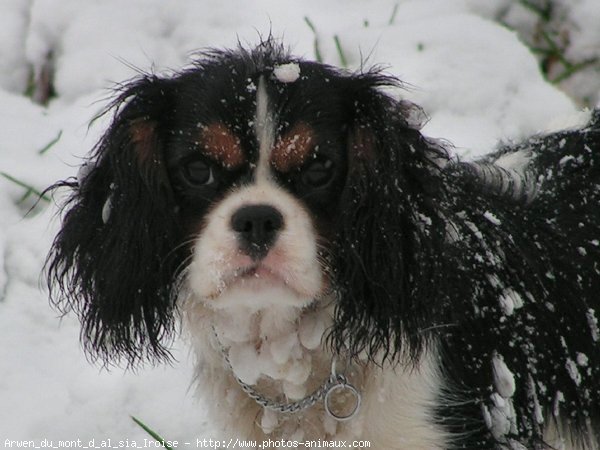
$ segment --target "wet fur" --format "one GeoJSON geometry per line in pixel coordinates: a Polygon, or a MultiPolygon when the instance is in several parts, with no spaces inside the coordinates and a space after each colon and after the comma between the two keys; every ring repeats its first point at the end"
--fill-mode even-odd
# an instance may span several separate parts
{"type": "MultiPolygon", "coordinates": [[[[83,342],[90,354],[106,361],[136,363],[167,359],[178,316],[177,294],[191,256],[192,243],[201,227],[196,226],[220,199],[190,199],[175,187],[166,162],[177,141],[174,131],[195,123],[207,113],[201,105],[206,99],[220,97],[228,106],[222,118],[233,127],[253,106],[250,99],[237,99],[247,78],[271,71],[276,64],[294,61],[301,65],[303,100],[323,98],[336,106],[318,128],[345,149],[340,159],[345,175],[328,198],[302,199],[323,234],[326,275],[337,294],[329,329],[323,339],[323,353],[350,352],[372,377],[385,377],[385,384],[402,383],[407,371],[435,364],[435,398],[420,409],[439,448],[489,449],[521,443],[526,448],[546,448],[543,439],[558,431],[568,448],[595,449],[600,445],[600,351],[597,322],[600,315],[600,111],[593,112],[588,124],[578,129],[537,136],[473,163],[457,161],[444,147],[423,136],[410,119],[414,107],[388,96],[380,88],[399,86],[399,81],[376,70],[353,74],[324,65],[295,59],[269,41],[253,50],[207,52],[191,68],[170,77],[144,76],[123,86],[114,104],[114,121],[89,157],[85,177],[61,183],[74,189],[65,206],[63,226],[55,241],[46,266],[55,302],[63,311],[75,310],[81,317],[83,342]],[[493,361],[500,356],[515,379],[513,424],[500,438],[491,432],[483,411],[495,411],[492,396],[497,390],[493,361]],[[518,151],[527,155],[526,166],[508,169],[494,163],[518,151]],[[105,222],[101,212],[111,198],[111,214],[105,222]]],[[[286,111],[292,118],[295,107],[309,117],[316,115],[285,89],[272,88],[270,96],[290,96],[286,111]]],[[[410,415],[392,386],[384,407],[410,415]]],[[[390,443],[407,431],[396,429],[393,423],[379,430],[390,443]]],[[[367,405],[376,390],[366,389],[367,405]]]]}

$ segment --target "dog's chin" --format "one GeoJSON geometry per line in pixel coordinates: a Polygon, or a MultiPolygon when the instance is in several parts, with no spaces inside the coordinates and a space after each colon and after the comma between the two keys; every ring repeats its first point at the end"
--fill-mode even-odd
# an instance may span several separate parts
{"type": "Polygon", "coordinates": [[[232,309],[241,307],[245,309],[258,311],[270,308],[302,308],[311,304],[315,299],[311,296],[306,296],[291,288],[283,284],[275,284],[263,282],[256,280],[242,280],[241,282],[231,285],[218,296],[205,301],[206,305],[215,310],[221,310],[232,309]]]}
{"type": "Polygon", "coordinates": [[[303,308],[314,302],[321,293],[321,289],[309,290],[298,284],[295,280],[280,273],[278,271],[262,265],[252,265],[237,270],[223,278],[218,289],[208,294],[198,296],[204,300],[205,305],[211,308],[220,310],[241,307],[252,310],[261,310],[267,308],[303,308]]]}

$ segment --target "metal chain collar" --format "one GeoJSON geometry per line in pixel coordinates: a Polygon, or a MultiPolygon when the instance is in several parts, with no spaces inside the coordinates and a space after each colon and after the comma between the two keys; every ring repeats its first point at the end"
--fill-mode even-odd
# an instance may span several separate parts
{"type": "Polygon", "coordinates": [[[307,409],[313,406],[318,402],[323,401],[326,412],[334,419],[340,421],[347,421],[353,418],[358,412],[361,402],[361,395],[357,389],[347,381],[346,375],[335,373],[336,360],[334,356],[332,363],[332,370],[330,376],[322,383],[320,387],[311,394],[298,401],[290,402],[279,402],[269,398],[259,392],[252,386],[241,380],[235,373],[230,362],[227,350],[221,342],[214,326],[213,327],[213,332],[222,355],[227,367],[231,372],[234,378],[244,392],[258,404],[263,407],[270,410],[281,413],[289,413],[293,414],[307,409]],[[347,414],[343,415],[337,414],[331,410],[330,401],[331,395],[341,390],[348,390],[355,399],[355,407],[347,414]]]}

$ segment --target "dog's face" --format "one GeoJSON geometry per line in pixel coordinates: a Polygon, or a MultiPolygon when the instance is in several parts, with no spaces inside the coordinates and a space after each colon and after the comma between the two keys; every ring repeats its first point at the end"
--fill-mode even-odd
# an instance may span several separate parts
{"type": "Polygon", "coordinates": [[[212,307],[221,308],[237,301],[251,307],[278,300],[267,295],[266,290],[283,289],[292,294],[289,298],[296,306],[307,305],[330,287],[326,250],[332,240],[341,194],[347,179],[349,118],[339,112],[346,110],[345,85],[336,82],[325,68],[311,64],[292,63],[250,72],[245,65],[224,73],[228,66],[211,66],[185,80],[175,109],[184,120],[170,138],[164,157],[173,194],[193,255],[187,269],[188,283],[193,293],[212,307]],[[281,81],[276,74],[283,69],[294,70],[297,79],[281,81]],[[248,301],[248,292],[256,292],[254,301],[248,301]]]}
{"type": "Polygon", "coordinates": [[[76,309],[82,318],[84,340],[92,354],[115,360],[124,355],[130,362],[169,355],[163,343],[171,334],[177,309],[176,295],[183,279],[193,295],[210,308],[283,306],[303,307],[335,290],[337,301],[331,344],[358,352],[366,349],[370,355],[385,347],[393,354],[406,321],[420,321],[427,306],[410,304],[416,286],[428,286],[418,278],[429,278],[436,265],[428,269],[427,247],[417,255],[420,234],[428,232],[426,224],[415,224],[415,217],[434,217],[431,182],[437,148],[430,146],[409,122],[409,107],[383,93],[380,88],[396,86],[396,81],[375,71],[351,75],[321,64],[292,59],[269,42],[251,52],[241,51],[206,54],[194,67],[169,78],[146,76],[126,85],[115,103],[119,112],[74,187],[62,229],[55,242],[48,266],[51,283],[59,286],[68,307],[76,309]]]}

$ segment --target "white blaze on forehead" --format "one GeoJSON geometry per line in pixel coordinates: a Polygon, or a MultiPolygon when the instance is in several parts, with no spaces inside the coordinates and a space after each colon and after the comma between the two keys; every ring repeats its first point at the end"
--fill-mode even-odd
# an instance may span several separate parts
{"type": "Polygon", "coordinates": [[[268,95],[266,89],[266,82],[263,76],[260,76],[256,97],[256,107],[255,128],[255,132],[259,148],[259,154],[258,163],[256,171],[256,179],[265,179],[269,178],[269,166],[270,154],[274,144],[275,138],[274,120],[270,108],[268,95]]]}

